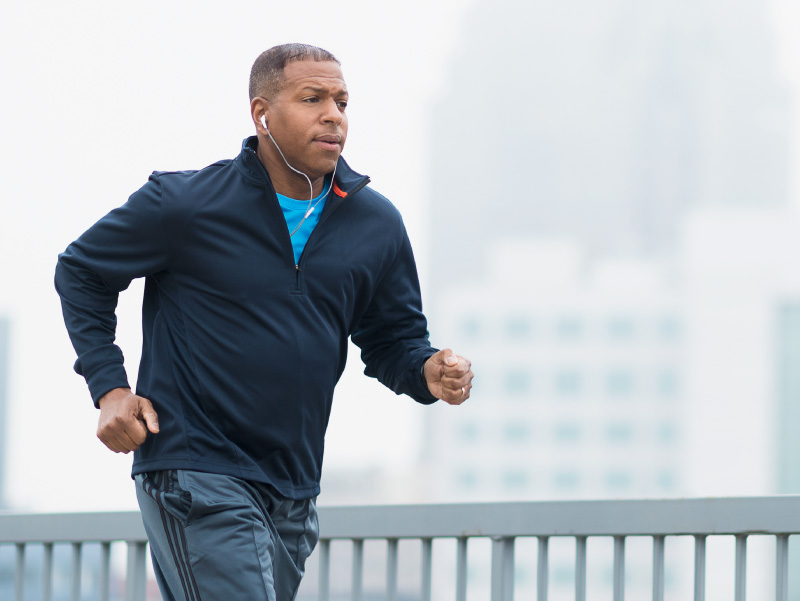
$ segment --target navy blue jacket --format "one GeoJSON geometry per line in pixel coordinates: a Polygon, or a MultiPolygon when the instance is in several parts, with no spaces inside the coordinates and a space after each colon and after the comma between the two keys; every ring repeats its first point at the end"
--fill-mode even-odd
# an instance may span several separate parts
{"type": "Polygon", "coordinates": [[[404,393],[422,403],[435,402],[420,373],[423,363],[435,350],[430,347],[412,250],[398,211],[340,158],[334,188],[296,266],[288,230],[268,174],[255,153],[257,138],[251,137],[235,159],[221,161],[199,171],[158,172],[121,207],[110,212],[60,254],[54,283],[61,298],[65,322],[78,356],[74,369],[86,378],[94,402],[111,389],[128,386],[121,350],[114,344],[118,295],[136,277],[146,277],[143,305],[143,348],[136,393],[151,400],[159,416],[160,434],[150,435],[134,456],[133,473],[167,469],[189,469],[218,473],[272,484],[283,496],[300,499],[318,495],[324,442],[334,388],[345,367],[348,335],[361,349],[366,372],[399,394],[404,393]]]}

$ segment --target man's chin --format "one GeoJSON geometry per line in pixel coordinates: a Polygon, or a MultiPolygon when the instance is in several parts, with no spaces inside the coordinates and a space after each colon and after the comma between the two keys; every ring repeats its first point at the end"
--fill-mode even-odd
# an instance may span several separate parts
{"type": "Polygon", "coordinates": [[[323,162],[322,161],[316,165],[314,167],[313,171],[315,175],[314,177],[322,177],[330,175],[336,168],[338,160],[338,154],[335,160],[327,160],[323,162]]]}

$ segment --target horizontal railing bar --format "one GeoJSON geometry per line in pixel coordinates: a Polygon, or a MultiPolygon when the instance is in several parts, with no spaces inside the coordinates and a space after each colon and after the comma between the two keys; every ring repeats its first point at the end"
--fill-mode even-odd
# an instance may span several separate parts
{"type": "Polygon", "coordinates": [[[68,513],[46,514],[0,514],[0,543],[14,543],[18,542],[37,543],[82,542],[146,541],[146,536],[140,513],[137,511],[122,512],[68,513]]]}
{"type": "Polygon", "coordinates": [[[401,538],[482,536],[486,537],[547,536],[638,536],[714,534],[777,534],[800,533],[800,496],[766,497],[653,500],[580,501],[433,505],[342,507],[320,507],[321,536],[325,538],[401,538]]]}
{"type": "MultiPolygon", "coordinates": [[[[800,494],[787,496],[654,500],[575,501],[339,507],[319,507],[320,537],[325,539],[507,537],[530,536],[638,536],[788,534],[800,533],[800,494]]],[[[0,514],[0,543],[146,541],[145,532],[138,512],[34,514],[0,514]]]]}

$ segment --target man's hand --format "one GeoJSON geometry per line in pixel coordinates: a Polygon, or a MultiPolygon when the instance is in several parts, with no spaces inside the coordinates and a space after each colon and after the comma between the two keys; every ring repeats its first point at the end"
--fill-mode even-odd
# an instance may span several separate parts
{"type": "Polygon", "coordinates": [[[432,395],[452,405],[458,405],[469,398],[474,374],[471,370],[471,363],[468,359],[456,355],[451,349],[443,349],[430,357],[425,363],[423,373],[429,389],[432,395]]]}
{"type": "Polygon", "coordinates": [[[97,432],[97,436],[108,448],[116,453],[126,453],[136,450],[146,439],[148,431],[156,435],[159,431],[158,417],[151,403],[148,399],[134,395],[129,388],[118,388],[110,391],[99,399],[100,414],[97,432]]]}

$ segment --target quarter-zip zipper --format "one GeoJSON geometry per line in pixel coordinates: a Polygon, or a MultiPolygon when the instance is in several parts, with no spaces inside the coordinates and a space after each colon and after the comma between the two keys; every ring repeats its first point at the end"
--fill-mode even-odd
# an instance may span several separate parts
{"type": "Polygon", "coordinates": [[[295,291],[299,293],[302,289],[301,275],[303,270],[300,266],[304,261],[310,242],[317,230],[340,205],[350,196],[357,193],[372,181],[368,176],[364,176],[357,186],[350,191],[333,206],[328,211],[324,211],[319,221],[312,231],[307,240],[303,250],[295,266],[295,273],[296,277],[295,286],[295,291]]]}
{"type": "MultiPolygon", "coordinates": [[[[357,185],[351,190],[346,193],[345,197],[341,198],[339,202],[328,211],[324,213],[309,237],[297,263],[293,261],[294,254],[290,235],[287,227],[285,229],[288,240],[289,255],[295,268],[295,285],[294,292],[301,292],[301,275],[302,269],[300,266],[306,253],[308,247],[308,243],[319,225],[325,221],[331,213],[333,213],[346,198],[355,194],[369,184],[371,180],[368,176],[363,176],[357,185]]],[[[264,167],[258,159],[254,149],[247,147],[244,149],[250,152],[258,163],[266,176],[269,183],[269,176],[264,167]]],[[[273,188],[273,194],[278,205],[276,193],[273,188]]]]}

